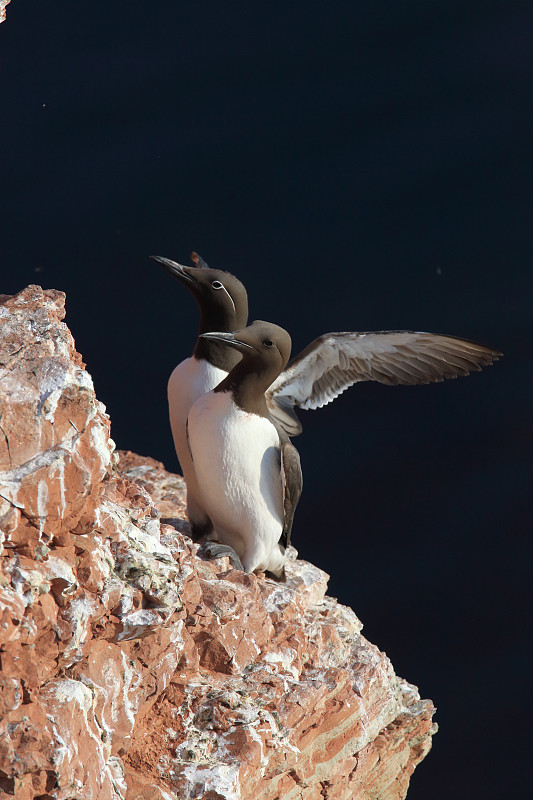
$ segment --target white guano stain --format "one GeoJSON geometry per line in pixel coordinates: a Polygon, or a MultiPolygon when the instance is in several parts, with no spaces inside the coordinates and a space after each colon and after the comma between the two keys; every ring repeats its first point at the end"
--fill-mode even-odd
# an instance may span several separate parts
{"type": "MultiPolygon", "coordinates": [[[[152,557],[158,554],[167,556],[169,563],[173,563],[172,554],[171,550],[160,542],[158,535],[151,535],[138,527],[132,523],[128,523],[125,528],[122,540],[126,539],[137,551],[147,554],[152,557]]],[[[160,529],[159,524],[153,529],[154,533],[160,529]]]]}
{"type": "Polygon", "coordinates": [[[148,632],[152,631],[163,623],[163,619],[157,612],[147,609],[140,609],[129,614],[122,619],[123,629],[117,636],[117,641],[126,641],[142,637],[148,632]]]}
{"type": "Polygon", "coordinates": [[[91,434],[91,443],[93,447],[100,456],[101,465],[104,469],[108,467],[111,461],[112,454],[115,448],[115,443],[109,438],[107,426],[99,424],[91,427],[90,436],[91,434]]]}
{"type": "Polygon", "coordinates": [[[72,599],[68,613],[73,630],[73,634],[69,643],[62,655],[62,660],[66,666],[71,666],[83,657],[82,649],[88,634],[89,624],[95,612],[98,607],[98,603],[85,597],[81,597],[72,599]]]}
{"type": "MultiPolygon", "coordinates": [[[[89,721],[89,712],[94,711],[95,697],[93,691],[80,681],[69,679],[62,679],[49,686],[49,690],[62,709],[69,709],[73,703],[77,704],[82,714],[84,722],[84,728],[89,736],[95,743],[95,754],[98,760],[98,767],[101,773],[105,768],[107,759],[104,751],[110,748],[104,744],[100,736],[93,730],[93,726],[97,725],[94,713],[89,721]]],[[[87,757],[86,752],[80,753],[78,749],[78,740],[68,735],[69,721],[65,719],[65,731],[61,730],[62,724],[61,714],[56,712],[55,717],[61,737],[61,743],[66,745],[67,749],[66,755],[72,759],[74,753],[86,763],[87,757]],[[62,738],[68,736],[68,743],[62,738]]],[[[67,714],[67,719],[70,715],[70,710],[67,714]]]]}
{"type": "Polygon", "coordinates": [[[139,702],[139,698],[137,690],[142,682],[142,671],[139,664],[136,662],[131,663],[122,650],[121,655],[123,670],[123,684],[122,689],[123,707],[127,717],[133,728],[138,710],[139,702]]]}
{"type": "MultiPolygon", "coordinates": [[[[106,766],[106,772],[115,794],[112,800],[125,800],[127,792],[127,784],[124,765],[121,758],[117,756],[111,756],[108,760],[106,766]]],[[[170,800],[174,800],[174,798],[170,798],[170,800]]]]}
{"type": "Polygon", "coordinates": [[[98,699],[102,701],[102,708],[99,717],[95,711],[97,718],[99,727],[104,730],[107,737],[107,741],[111,742],[116,729],[106,721],[106,712],[109,706],[111,715],[112,722],[116,723],[116,711],[117,705],[116,700],[120,693],[119,686],[113,674],[112,667],[108,661],[102,668],[102,675],[104,679],[104,685],[99,684],[93,679],[89,679],[82,675],[82,679],[86,685],[90,687],[97,697],[97,701],[94,705],[98,706],[98,699]],[[112,673],[112,680],[109,680],[109,673],[112,673]]]}
{"type": "Polygon", "coordinates": [[[71,585],[76,584],[77,580],[72,568],[63,558],[60,558],[50,553],[43,565],[47,579],[60,578],[66,581],[71,585]]]}
{"type": "MultiPolygon", "coordinates": [[[[20,564],[15,564],[11,572],[11,583],[15,591],[16,595],[22,602],[24,606],[32,605],[36,597],[38,597],[47,585],[45,576],[38,570],[21,568],[20,564]]],[[[2,594],[2,599],[5,600],[9,597],[10,591],[8,587],[4,587],[2,594]]],[[[35,621],[26,617],[25,625],[31,625],[36,628],[35,621]]],[[[4,608],[9,607],[0,601],[0,608],[4,608]]]]}
{"type": "Polygon", "coordinates": [[[39,538],[41,538],[44,530],[48,512],[48,499],[49,497],[48,486],[45,480],[41,479],[38,484],[37,491],[37,510],[39,521],[39,538]]]}
{"type": "Polygon", "coordinates": [[[60,518],[63,519],[65,514],[66,508],[65,483],[65,464],[64,460],[60,460],[62,461],[57,462],[56,469],[59,478],[60,496],[61,509],[60,510],[60,518]]]}
{"type": "Polygon", "coordinates": [[[206,793],[210,791],[216,792],[223,796],[226,800],[242,800],[239,777],[240,770],[238,765],[213,764],[208,766],[181,765],[180,771],[187,780],[191,788],[197,783],[201,783],[206,793]]]}
{"type": "Polygon", "coordinates": [[[24,508],[17,503],[17,496],[24,478],[42,469],[46,469],[65,456],[60,449],[53,449],[38,454],[15,469],[2,473],[0,484],[0,493],[4,495],[16,508],[24,508]]]}
{"type": "Polygon", "coordinates": [[[299,681],[299,674],[297,669],[293,662],[296,657],[296,653],[293,649],[289,649],[282,652],[274,653],[275,652],[266,653],[263,657],[263,661],[264,661],[273,665],[279,664],[283,670],[291,675],[295,681],[299,681]]]}
{"type": "Polygon", "coordinates": [[[54,760],[56,765],[60,765],[68,757],[72,750],[59,732],[58,725],[57,726],[55,715],[47,714],[47,719],[51,722],[52,731],[56,744],[54,752],[54,760]]]}

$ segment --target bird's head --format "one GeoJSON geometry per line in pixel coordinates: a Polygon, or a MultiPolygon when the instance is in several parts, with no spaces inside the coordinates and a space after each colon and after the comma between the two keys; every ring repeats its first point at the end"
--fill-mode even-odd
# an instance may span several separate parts
{"type": "Polygon", "coordinates": [[[166,258],[159,256],[150,256],[153,260],[159,263],[169,273],[175,277],[192,292],[200,308],[202,316],[202,326],[203,331],[216,330],[230,331],[246,326],[248,314],[248,303],[246,290],[242,283],[229,272],[209,268],[200,256],[193,252],[192,257],[195,266],[185,266],[166,258]]]}
{"type": "Polygon", "coordinates": [[[233,333],[221,332],[202,333],[203,338],[220,342],[241,352],[244,364],[254,371],[265,371],[272,372],[275,378],[284,369],[289,359],[292,345],[291,338],[287,331],[274,324],[258,320],[242,330],[238,330],[233,333]]]}

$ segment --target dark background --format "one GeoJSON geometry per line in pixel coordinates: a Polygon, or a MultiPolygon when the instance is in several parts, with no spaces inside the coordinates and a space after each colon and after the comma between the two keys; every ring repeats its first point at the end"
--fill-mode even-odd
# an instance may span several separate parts
{"type": "Polygon", "coordinates": [[[440,728],[431,754],[414,773],[410,799],[525,798],[531,694],[530,657],[526,647],[530,516],[531,412],[531,227],[532,215],[530,140],[532,15],[525,2],[345,2],[136,2],[74,3],[13,0],[1,29],[2,251],[0,292],[13,293],[32,282],[67,291],[67,320],[110,415],[116,445],[163,460],[169,470],[178,470],[167,420],[165,385],[170,371],[193,347],[198,312],[187,292],[146,257],[154,252],[188,264],[190,250],[197,249],[210,265],[235,272],[249,288],[251,317],[273,320],[291,330],[295,354],[316,336],[329,330],[421,329],[470,337],[504,350],[503,362],[465,379],[425,387],[393,388],[362,383],[321,411],[303,413],[304,434],[295,441],[301,453],[305,486],[292,535],[299,553],[331,573],[330,591],[362,618],[367,636],[389,654],[397,671],[435,701],[440,728]]]}

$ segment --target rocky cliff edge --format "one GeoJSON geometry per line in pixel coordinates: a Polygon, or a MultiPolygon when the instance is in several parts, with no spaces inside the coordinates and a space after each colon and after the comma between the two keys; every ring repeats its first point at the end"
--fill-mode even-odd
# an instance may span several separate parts
{"type": "Polygon", "coordinates": [[[389,659],[361,635],[362,626],[352,610],[326,596],[327,574],[292,555],[285,585],[230,569],[228,559],[207,560],[187,536],[183,480],[152,459],[113,450],[108,418],[63,319],[65,294],[31,285],[15,296],[0,296],[0,797],[21,800],[179,800],[206,799],[394,800],[405,797],[412,772],[431,747],[433,705],[420,699],[416,688],[395,675],[389,659]]]}

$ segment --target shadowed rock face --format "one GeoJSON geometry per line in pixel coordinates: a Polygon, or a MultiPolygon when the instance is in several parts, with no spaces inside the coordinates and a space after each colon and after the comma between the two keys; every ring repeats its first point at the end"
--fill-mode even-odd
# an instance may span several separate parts
{"type": "Polygon", "coordinates": [[[361,624],[353,612],[325,595],[328,576],[292,553],[285,585],[231,570],[227,559],[206,562],[186,534],[184,481],[152,459],[115,451],[109,435],[109,422],[64,322],[64,293],[32,286],[13,297],[0,296],[0,657],[0,788],[3,797],[109,800],[230,799],[320,798],[394,800],[405,796],[413,769],[431,748],[433,705],[419,699],[417,689],[396,676],[387,657],[361,635],[361,624]]]}

